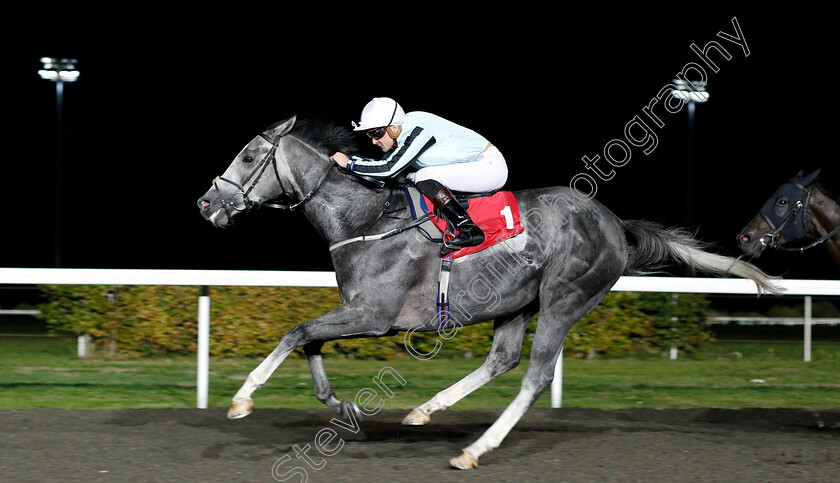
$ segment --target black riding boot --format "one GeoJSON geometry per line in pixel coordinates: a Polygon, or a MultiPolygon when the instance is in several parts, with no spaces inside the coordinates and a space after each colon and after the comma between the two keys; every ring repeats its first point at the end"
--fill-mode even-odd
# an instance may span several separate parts
{"type": "Polygon", "coordinates": [[[430,199],[435,207],[445,219],[455,226],[458,231],[456,238],[444,242],[441,252],[443,256],[464,247],[480,245],[485,239],[483,231],[474,224],[466,210],[454,197],[450,190],[435,180],[423,180],[416,184],[420,192],[430,199]]]}

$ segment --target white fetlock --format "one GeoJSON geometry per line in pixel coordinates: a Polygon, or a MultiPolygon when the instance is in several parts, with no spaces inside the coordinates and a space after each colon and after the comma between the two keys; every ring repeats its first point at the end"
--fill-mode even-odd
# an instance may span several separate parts
{"type": "Polygon", "coordinates": [[[243,401],[233,400],[231,405],[227,413],[227,419],[238,419],[243,418],[247,416],[252,412],[253,408],[253,400],[243,401]]]}
{"type": "Polygon", "coordinates": [[[450,459],[450,465],[454,468],[464,470],[474,469],[478,467],[478,460],[465,453],[463,453],[457,457],[450,459]]]}
{"type": "Polygon", "coordinates": [[[430,421],[430,417],[428,413],[419,409],[414,409],[402,420],[402,424],[405,425],[420,426],[428,424],[430,421]]]}

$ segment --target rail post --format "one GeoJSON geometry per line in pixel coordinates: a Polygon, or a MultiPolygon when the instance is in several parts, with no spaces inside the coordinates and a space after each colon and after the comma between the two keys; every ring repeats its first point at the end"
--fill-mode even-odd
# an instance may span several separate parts
{"type": "Polygon", "coordinates": [[[563,367],[563,350],[562,346],[554,370],[554,378],[551,385],[551,408],[558,408],[562,407],[562,389],[563,367]]]}
{"type": "Polygon", "coordinates": [[[804,349],[803,359],[806,363],[811,361],[811,343],[812,309],[812,296],[809,295],[804,297],[804,349]]]}
{"type": "Polygon", "coordinates": [[[202,285],[198,303],[198,324],[197,347],[197,408],[202,409],[206,409],[208,405],[209,367],[209,336],[210,302],[209,291],[207,286],[202,285]]]}

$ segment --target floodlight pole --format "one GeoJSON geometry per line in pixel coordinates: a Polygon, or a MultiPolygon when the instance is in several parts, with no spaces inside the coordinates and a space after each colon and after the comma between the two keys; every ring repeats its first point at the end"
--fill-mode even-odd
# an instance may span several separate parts
{"type": "Polygon", "coordinates": [[[63,118],[63,94],[65,82],[73,82],[77,80],[79,73],[75,66],[76,59],[59,59],[48,57],[41,57],[43,68],[38,73],[44,79],[55,82],[56,86],[56,148],[55,171],[55,215],[54,238],[54,266],[59,269],[62,265],[61,255],[62,227],[62,160],[63,148],[62,144],[63,118]]]}
{"type": "Polygon", "coordinates": [[[686,229],[692,230],[693,218],[693,212],[692,208],[693,198],[693,174],[694,170],[693,165],[694,124],[695,112],[695,101],[690,99],[687,103],[687,127],[688,131],[687,140],[686,167],[685,211],[685,219],[686,229]]]}
{"type": "Polygon", "coordinates": [[[56,87],[56,146],[55,169],[55,203],[54,248],[54,265],[56,269],[62,267],[61,250],[62,228],[62,138],[63,97],[64,82],[60,80],[55,81],[56,87]]]}
{"type": "Polygon", "coordinates": [[[688,117],[687,126],[688,132],[687,141],[686,162],[685,211],[685,225],[688,230],[692,230],[693,174],[693,156],[695,107],[697,102],[706,102],[709,97],[706,87],[706,81],[689,81],[682,79],[674,79],[671,84],[675,87],[672,91],[672,95],[684,101],[687,105],[687,111],[688,117]]]}

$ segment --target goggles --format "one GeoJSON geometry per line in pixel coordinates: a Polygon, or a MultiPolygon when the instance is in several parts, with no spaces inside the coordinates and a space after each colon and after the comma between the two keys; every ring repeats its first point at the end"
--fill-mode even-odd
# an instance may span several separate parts
{"type": "Polygon", "coordinates": [[[366,134],[370,139],[377,140],[381,138],[386,134],[387,128],[388,127],[382,127],[374,129],[373,129],[366,132],[366,134]]]}

